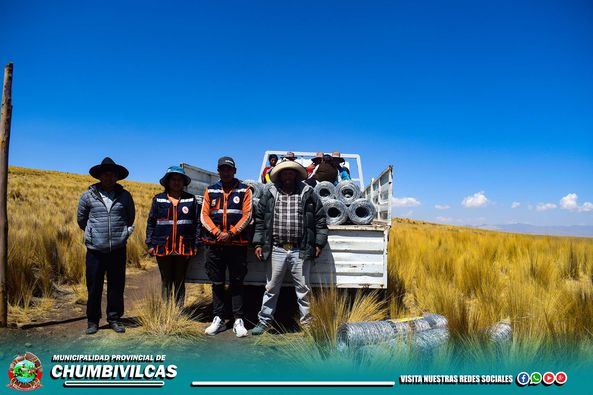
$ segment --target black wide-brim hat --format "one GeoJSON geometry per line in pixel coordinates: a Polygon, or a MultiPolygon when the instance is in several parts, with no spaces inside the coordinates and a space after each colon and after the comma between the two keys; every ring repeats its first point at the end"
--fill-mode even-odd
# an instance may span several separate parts
{"type": "Polygon", "coordinates": [[[93,178],[99,179],[101,174],[102,173],[108,171],[112,171],[118,175],[118,180],[123,180],[129,175],[129,171],[124,167],[115,163],[111,158],[105,157],[100,164],[94,166],[90,168],[89,173],[93,178]]]}

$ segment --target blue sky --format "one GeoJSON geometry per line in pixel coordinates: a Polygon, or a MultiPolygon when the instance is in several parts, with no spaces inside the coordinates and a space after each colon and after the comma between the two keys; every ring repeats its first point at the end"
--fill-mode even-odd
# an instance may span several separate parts
{"type": "Polygon", "coordinates": [[[367,178],[393,163],[395,169],[395,215],[458,224],[526,222],[541,225],[593,224],[593,156],[593,3],[589,1],[470,1],[278,2],[274,1],[142,2],[33,2],[0,0],[0,62],[15,62],[10,165],[84,173],[107,154],[129,167],[131,180],[156,182],[168,165],[185,162],[214,170],[217,157],[226,154],[236,157],[241,178],[254,178],[265,149],[320,150],[360,153],[367,178]]]}

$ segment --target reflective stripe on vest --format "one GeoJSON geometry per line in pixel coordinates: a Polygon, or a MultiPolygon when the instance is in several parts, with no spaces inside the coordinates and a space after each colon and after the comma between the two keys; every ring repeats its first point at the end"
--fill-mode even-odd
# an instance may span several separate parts
{"type": "MultiPolygon", "coordinates": [[[[173,225],[174,221],[172,220],[157,220],[157,225],[173,225]]],[[[177,220],[177,224],[180,225],[189,224],[193,224],[193,220],[177,220]]]]}

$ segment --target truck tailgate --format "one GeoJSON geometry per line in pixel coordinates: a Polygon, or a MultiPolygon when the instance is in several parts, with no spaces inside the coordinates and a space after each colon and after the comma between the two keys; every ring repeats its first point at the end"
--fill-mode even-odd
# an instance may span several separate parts
{"type": "MultiPolygon", "coordinates": [[[[311,269],[311,278],[310,282],[313,287],[333,285],[343,288],[387,288],[387,240],[389,229],[389,225],[385,223],[375,223],[370,225],[338,225],[329,227],[328,245],[324,248],[320,257],[316,259],[311,269]]],[[[248,253],[248,271],[244,284],[253,285],[265,285],[265,263],[256,260],[252,247],[248,253]]],[[[186,282],[209,283],[205,270],[205,254],[203,248],[200,253],[191,260],[186,278],[186,282]]],[[[286,278],[285,285],[290,285],[289,278],[286,278]]]]}

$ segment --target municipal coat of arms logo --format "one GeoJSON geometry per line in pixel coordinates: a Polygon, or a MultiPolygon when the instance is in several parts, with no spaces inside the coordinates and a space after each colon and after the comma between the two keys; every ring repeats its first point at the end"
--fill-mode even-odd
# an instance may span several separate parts
{"type": "Polygon", "coordinates": [[[24,356],[20,355],[13,359],[8,370],[8,374],[10,381],[7,386],[10,388],[21,391],[31,391],[41,387],[42,367],[41,363],[38,357],[30,352],[26,352],[24,356]]]}

